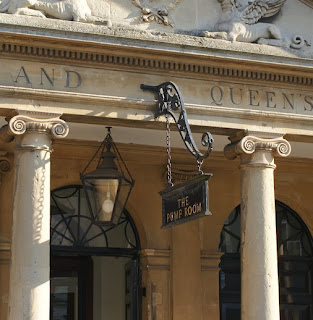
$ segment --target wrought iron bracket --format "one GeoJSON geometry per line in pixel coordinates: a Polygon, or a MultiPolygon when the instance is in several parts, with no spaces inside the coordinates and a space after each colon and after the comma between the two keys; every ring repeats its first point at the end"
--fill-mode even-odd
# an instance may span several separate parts
{"type": "Polygon", "coordinates": [[[179,132],[182,139],[186,147],[191,154],[196,158],[198,162],[202,162],[206,158],[208,157],[213,147],[214,140],[212,135],[208,132],[203,133],[202,138],[202,145],[208,148],[208,149],[204,154],[200,152],[195,143],[189,126],[187,114],[182,96],[177,86],[172,82],[165,82],[157,86],[153,86],[149,85],[141,84],[140,88],[144,90],[154,91],[157,95],[158,103],[158,110],[156,114],[156,117],[167,114],[171,116],[174,120],[179,132]],[[178,118],[172,111],[180,111],[178,118]]]}

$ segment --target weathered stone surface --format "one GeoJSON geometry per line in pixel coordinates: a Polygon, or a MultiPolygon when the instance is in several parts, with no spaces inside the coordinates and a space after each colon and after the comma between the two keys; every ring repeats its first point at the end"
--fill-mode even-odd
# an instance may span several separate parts
{"type": "MultiPolygon", "coordinates": [[[[75,31],[93,34],[102,34],[134,38],[134,37],[158,40],[162,42],[173,42],[198,46],[197,42],[206,47],[227,47],[226,40],[214,40],[210,42],[187,36],[185,42],[183,37],[177,38],[177,34],[201,35],[203,30],[214,30],[219,18],[222,14],[222,10],[217,0],[209,3],[199,0],[194,2],[174,0],[143,1],[128,1],[116,0],[102,3],[92,0],[84,4],[90,13],[79,13],[74,15],[71,11],[57,20],[53,19],[46,19],[30,16],[19,16],[5,13],[9,18],[9,24],[33,25],[45,29],[75,31]],[[64,19],[87,22],[82,25],[78,22],[66,25],[59,19],[64,19]],[[97,25],[92,23],[110,25],[112,21],[114,28],[112,29],[97,25]],[[159,39],[152,35],[155,33],[162,35],[159,39]],[[141,24],[140,20],[149,20],[141,24]],[[175,34],[171,38],[168,34],[175,34]]],[[[281,1],[283,6],[280,12],[267,10],[275,14],[275,25],[271,20],[268,26],[258,21],[243,39],[236,39],[240,41],[257,41],[261,36],[260,45],[252,44],[256,51],[263,51],[265,47],[274,54],[284,55],[283,51],[292,52],[293,56],[312,57],[312,35],[313,23],[311,18],[313,10],[300,1],[288,2],[281,1]],[[274,49],[272,45],[283,46],[281,52],[274,49]],[[251,37],[254,31],[261,34],[259,36],[251,37]],[[297,24],[297,17],[301,17],[302,24],[297,24]],[[273,48],[269,49],[264,44],[268,44],[273,48]]],[[[44,2],[36,2],[37,6],[42,8],[43,16],[47,6],[55,6],[55,3],[49,5],[44,2]]],[[[250,51],[247,46],[229,44],[235,50],[250,51]]],[[[33,8],[26,8],[37,13],[42,12],[33,8]]],[[[75,6],[70,6],[71,10],[75,10],[75,6]]],[[[251,24],[244,26],[249,29],[251,24]]],[[[264,8],[269,5],[264,2],[264,8]]],[[[19,4],[18,0],[11,0],[19,4]]],[[[254,6],[261,2],[255,2],[254,6]]],[[[240,5],[238,10],[244,6],[240,5]]],[[[277,6],[281,8],[282,4],[277,6]]],[[[248,8],[252,7],[251,3],[248,8]]],[[[0,20],[6,19],[1,17],[0,20]]],[[[266,17],[270,14],[266,13],[266,17]]]]}

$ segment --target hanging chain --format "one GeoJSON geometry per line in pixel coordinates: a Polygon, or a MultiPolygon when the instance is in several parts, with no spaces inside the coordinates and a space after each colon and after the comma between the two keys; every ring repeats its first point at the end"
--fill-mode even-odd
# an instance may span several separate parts
{"type": "Polygon", "coordinates": [[[167,187],[173,187],[172,176],[171,158],[171,154],[170,135],[170,127],[169,116],[170,115],[166,114],[166,138],[167,156],[167,187]]]}
{"type": "Polygon", "coordinates": [[[197,159],[197,163],[198,169],[197,174],[199,175],[203,175],[204,173],[201,169],[201,167],[203,163],[203,159],[201,160],[197,159]]]}

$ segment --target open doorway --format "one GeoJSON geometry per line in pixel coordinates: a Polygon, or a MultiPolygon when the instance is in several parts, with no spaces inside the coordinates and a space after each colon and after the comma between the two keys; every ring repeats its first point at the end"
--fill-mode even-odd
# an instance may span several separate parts
{"type": "Polygon", "coordinates": [[[89,214],[82,186],[68,186],[52,191],[51,196],[51,305],[50,320],[101,320],[105,319],[124,320],[140,320],[140,300],[138,295],[139,277],[138,259],[139,245],[139,239],[135,226],[128,213],[124,212],[117,226],[104,227],[96,224],[89,214]]]}

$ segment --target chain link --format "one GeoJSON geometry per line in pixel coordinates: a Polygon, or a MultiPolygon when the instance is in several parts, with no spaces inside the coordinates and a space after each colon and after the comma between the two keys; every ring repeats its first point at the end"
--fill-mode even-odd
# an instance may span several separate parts
{"type": "Polygon", "coordinates": [[[166,114],[166,138],[167,156],[167,187],[173,187],[172,176],[171,155],[171,151],[170,138],[170,127],[169,116],[170,115],[166,114]]]}
{"type": "Polygon", "coordinates": [[[204,173],[201,169],[201,167],[203,163],[203,159],[201,160],[197,159],[197,163],[198,169],[197,174],[199,175],[203,175],[204,173]]]}

